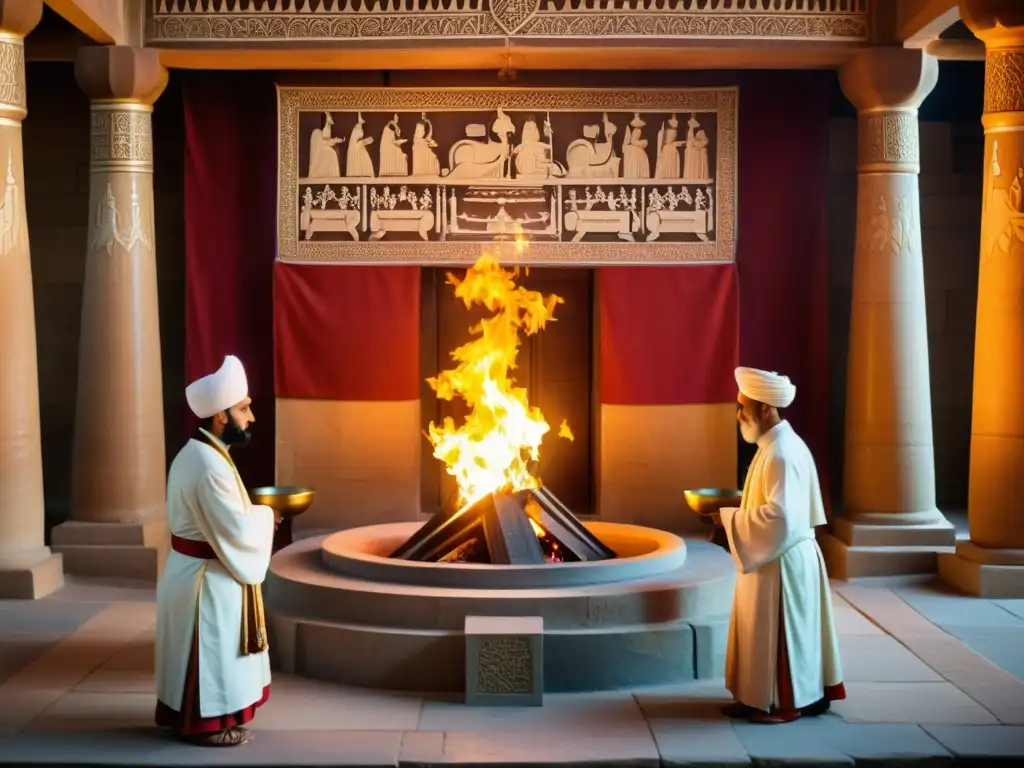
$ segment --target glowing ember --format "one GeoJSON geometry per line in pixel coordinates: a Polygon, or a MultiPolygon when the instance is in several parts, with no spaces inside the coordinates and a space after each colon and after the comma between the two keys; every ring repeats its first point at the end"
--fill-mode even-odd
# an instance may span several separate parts
{"type": "MultiPolygon", "coordinates": [[[[518,267],[506,272],[491,255],[484,255],[469,269],[462,280],[449,273],[448,280],[468,309],[474,304],[482,305],[495,314],[469,330],[476,338],[452,352],[456,367],[427,380],[439,398],[449,400],[460,396],[470,408],[465,423],[457,428],[450,417],[440,426],[430,423],[429,438],[434,448],[433,455],[444,463],[448,472],[457,480],[460,507],[464,509],[490,493],[519,491],[539,487],[539,480],[530,473],[527,463],[538,461],[542,438],[551,430],[539,409],[529,405],[526,389],[517,386],[512,375],[520,345],[520,330],[531,336],[543,329],[548,321],[553,321],[554,308],[564,300],[554,294],[546,296],[517,285],[518,267]]],[[[564,420],[558,431],[559,436],[570,440],[574,437],[564,420]]]]}

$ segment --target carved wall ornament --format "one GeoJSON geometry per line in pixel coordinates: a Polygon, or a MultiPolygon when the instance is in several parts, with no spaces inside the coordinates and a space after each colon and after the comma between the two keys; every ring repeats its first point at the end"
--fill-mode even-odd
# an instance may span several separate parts
{"type": "Polygon", "coordinates": [[[149,216],[144,218],[139,199],[136,180],[132,178],[128,214],[124,215],[110,183],[106,185],[105,198],[97,204],[94,221],[89,234],[88,253],[103,249],[112,256],[115,244],[128,253],[138,246],[148,249],[152,247],[152,238],[149,232],[149,216]]]}
{"type": "Polygon", "coordinates": [[[1012,50],[993,50],[988,52],[986,56],[984,112],[988,113],[1024,111],[1024,50],[1016,49],[1012,50]]]}
{"type": "Polygon", "coordinates": [[[916,207],[908,197],[893,197],[888,203],[885,196],[880,196],[875,212],[870,224],[870,246],[872,250],[895,257],[903,255],[920,254],[919,229],[916,207]]]}
{"type": "Polygon", "coordinates": [[[294,87],[279,87],[279,259],[304,262],[457,264],[474,261],[485,247],[499,257],[532,263],[584,265],[732,261],[735,254],[738,89],[730,88],[662,90],[556,89],[410,89],[294,87]]]}
{"type": "Polygon", "coordinates": [[[18,185],[14,173],[13,150],[9,148],[3,199],[0,203],[0,258],[5,257],[21,248],[26,236],[27,223],[25,215],[24,194],[18,185]]]}
{"type": "Polygon", "coordinates": [[[24,43],[23,38],[0,34],[0,114],[5,114],[9,117],[23,118],[26,113],[26,88],[24,43]]]}
{"type": "Polygon", "coordinates": [[[890,111],[878,113],[869,113],[860,117],[859,162],[863,165],[883,163],[919,165],[920,159],[918,115],[915,111],[890,111]]]}
{"type": "Polygon", "coordinates": [[[479,641],[477,669],[478,693],[496,695],[533,694],[533,661],[531,640],[527,637],[498,637],[483,637],[479,641]]]}
{"type": "Polygon", "coordinates": [[[141,104],[111,104],[97,103],[92,105],[90,147],[90,164],[94,169],[123,170],[138,172],[152,172],[152,147],[151,108],[141,104]]]}
{"type": "Polygon", "coordinates": [[[290,44],[309,42],[325,43],[349,39],[408,40],[431,38],[578,38],[773,39],[860,42],[869,40],[869,0],[747,0],[675,0],[670,4],[657,0],[572,0],[392,0],[380,3],[354,0],[152,0],[148,4],[147,45],[202,44],[218,46],[229,41],[278,42],[290,44]]]}

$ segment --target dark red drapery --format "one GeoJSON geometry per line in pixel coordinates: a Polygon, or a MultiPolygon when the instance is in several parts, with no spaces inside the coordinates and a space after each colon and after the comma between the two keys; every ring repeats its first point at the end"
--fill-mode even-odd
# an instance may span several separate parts
{"type": "Polygon", "coordinates": [[[420,323],[420,269],[415,266],[322,266],[278,263],[275,268],[274,324],[276,357],[276,393],[284,397],[355,401],[417,400],[420,395],[420,363],[419,359],[420,323]]]}
{"type": "Polygon", "coordinates": [[[606,404],[639,405],[694,404],[725,402],[735,399],[734,371],[739,347],[738,291],[734,264],[721,265],[664,267],[611,267],[599,269],[600,367],[601,402],[606,404]]]}
{"type": "MultiPolygon", "coordinates": [[[[250,486],[274,482],[273,302],[272,297],[273,264],[276,257],[276,96],[272,78],[262,73],[231,73],[205,72],[187,75],[183,87],[186,134],[185,173],[186,277],[186,382],[216,370],[226,354],[236,354],[245,366],[256,420],[253,442],[235,458],[243,477],[250,486]]],[[[185,425],[187,435],[194,431],[194,418],[185,425]]]]}
{"type": "Polygon", "coordinates": [[[808,71],[788,73],[782,81],[772,73],[760,73],[752,80],[762,87],[741,87],[739,115],[739,214],[737,266],[740,285],[740,364],[788,374],[797,388],[796,400],[786,415],[814,453],[826,500],[828,496],[828,428],[829,394],[828,261],[827,206],[829,134],[828,94],[833,72],[808,71]]]}

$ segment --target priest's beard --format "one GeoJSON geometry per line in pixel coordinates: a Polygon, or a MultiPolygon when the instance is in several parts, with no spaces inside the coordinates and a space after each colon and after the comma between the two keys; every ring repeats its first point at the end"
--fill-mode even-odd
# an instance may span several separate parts
{"type": "Polygon", "coordinates": [[[760,435],[760,428],[756,423],[741,421],[739,423],[742,439],[749,444],[753,444],[756,443],[760,435]]]}
{"type": "Polygon", "coordinates": [[[229,412],[228,417],[228,421],[224,428],[220,439],[228,447],[244,448],[249,442],[252,435],[248,428],[240,428],[229,412]]]}

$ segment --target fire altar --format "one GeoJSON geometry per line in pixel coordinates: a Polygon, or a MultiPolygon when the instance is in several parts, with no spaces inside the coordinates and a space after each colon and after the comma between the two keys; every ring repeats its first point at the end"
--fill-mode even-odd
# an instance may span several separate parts
{"type": "MultiPolygon", "coordinates": [[[[521,333],[536,334],[552,321],[561,298],[516,286],[517,269],[507,270],[485,255],[462,278],[448,277],[467,308],[480,303],[492,314],[472,329],[473,339],[451,353],[456,365],[428,381],[441,399],[462,398],[469,408],[464,423],[431,423],[428,436],[436,456],[457,481],[458,493],[426,523],[393,523],[360,527],[296,543],[274,556],[266,592],[276,665],[290,672],[352,684],[394,689],[459,690],[465,685],[466,638],[471,617],[540,617],[543,621],[543,666],[545,691],[597,690],[681,681],[720,674],[734,575],[733,563],[720,549],[704,542],[687,543],[671,533],[638,526],[580,521],[537,476],[541,444],[551,428],[514,378],[521,333]]],[[[574,439],[569,424],[561,423],[556,439],[574,439]]],[[[492,661],[488,674],[505,665],[492,661]]]]}

